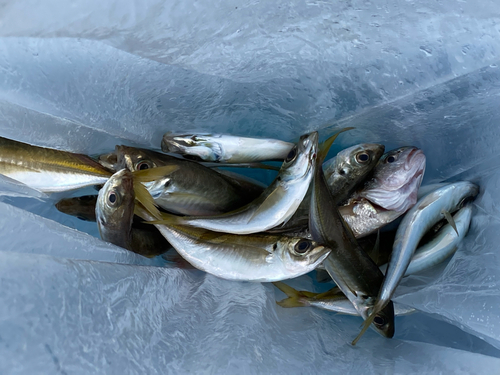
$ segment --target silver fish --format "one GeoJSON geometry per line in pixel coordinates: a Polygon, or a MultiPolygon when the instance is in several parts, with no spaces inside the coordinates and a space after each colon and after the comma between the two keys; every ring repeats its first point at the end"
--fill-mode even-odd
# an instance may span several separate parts
{"type": "Polygon", "coordinates": [[[235,234],[246,234],[262,232],[275,227],[287,221],[295,212],[307,193],[314,172],[316,155],[318,144],[318,135],[316,131],[300,138],[299,142],[292,148],[284,162],[277,177],[269,187],[253,202],[237,210],[225,214],[208,217],[192,217],[178,218],[177,224],[193,226],[219,232],[235,234]]]}
{"type": "Polygon", "coordinates": [[[462,207],[465,201],[472,199],[478,194],[479,190],[476,184],[468,182],[456,182],[445,186],[430,193],[423,198],[413,207],[409,210],[401,222],[397,231],[392,254],[383,283],[378,296],[377,301],[370,312],[370,318],[365,321],[365,326],[355,341],[363,334],[369,323],[378,312],[385,307],[390,300],[395,290],[406,271],[420,240],[427,231],[447,213],[453,212],[462,207]]]}
{"type": "MultiPolygon", "coordinates": [[[[225,279],[245,281],[266,282],[283,280],[300,276],[313,270],[329,254],[330,250],[310,240],[306,239],[260,233],[245,235],[238,235],[215,232],[199,228],[184,226],[175,224],[175,217],[171,215],[164,216],[169,223],[155,225],[182,257],[195,267],[206,272],[225,279]]],[[[149,221],[155,219],[146,213],[140,215],[149,221]]]]}
{"type": "MultiPolygon", "coordinates": [[[[459,244],[467,234],[472,216],[472,207],[469,204],[458,211],[453,217],[459,236],[453,227],[449,224],[442,227],[434,237],[434,238],[425,244],[417,248],[405,273],[405,276],[420,272],[440,263],[450,256],[456,251],[459,244]]],[[[385,273],[387,269],[387,263],[379,268],[385,273]]]]}
{"type": "Polygon", "coordinates": [[[164,152],[168,152],[177,153],[194,160],[227,163],[243,163],[273,160],[283,160],[288,154],[295,144],[273,139],[264,139],[243,137],[218,134],[189,134],[179,135],[167,133],[163,136],[161,147],[164,152]]]}
{"type": "Polygon", "coordinates": [[[112,173],[88,156],[57,150],[34,146],[0,137],[0,173],[25,184],[32,188],[45,193],[61,192],[94,185],[101,185],[105,183],[112,173]]]}

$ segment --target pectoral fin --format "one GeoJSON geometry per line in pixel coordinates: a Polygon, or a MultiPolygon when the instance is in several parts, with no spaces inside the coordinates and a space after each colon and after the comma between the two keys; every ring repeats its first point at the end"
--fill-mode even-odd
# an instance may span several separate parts
{"type": "Polygon", "coordinates": [[[460,235],[456,226],[456,224],[451,214],[447,211],[443,211],[442,213],[445,217],[448,222],[453,228],[458,236],[460,236],[460,235]]]}

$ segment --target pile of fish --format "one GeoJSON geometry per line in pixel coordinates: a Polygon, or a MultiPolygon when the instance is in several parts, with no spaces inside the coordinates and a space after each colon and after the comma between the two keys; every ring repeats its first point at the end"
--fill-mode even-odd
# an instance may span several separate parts
{"type": "Polygon", "coordinates": [[[424,153],[416,147],[402,147],[386,152],[381,144],[359,144],[342,150],[332,159],[325,161],[328,151],[339,134],[351,128],[345,128],[320,143],[317,131],[301,136],[297,143],[222,135],[191,134],[187,135],[165,134],[161,144],[162,152],[117,145],[114,152],[94,157],[33,146],[0,137],[0,173],[45,193],[69,191],[95,185],[99,194],[62,199],[55,205],[60,211],[97,223],[102,239],[147,257],[162,255],[167,259],[186,264],[228,280],[272,282],[289,297],[277,303],[284,307],[310,306],[362,317],[366,323],[353,345],[370,326],[385,337],[393,337],[395,329],[394,316],[413,311],[390,301],[403,276],[428,269],[451,256],[467,232],[472,214],[471,202],[478,193],[478,187],[470,182],[445,183],[420,187],[427,162],[424,153]],[[333,279],[336,287],[322,294],[296,290],[281,282],[314,271],[319,281],[333,279]],[[226,166],[277,169],[277,176],[268,187],[243,175],[223,170],[226,166]],[[402,217],[396,231],[383,227],[402,217]],[[280,169],[262,162],[281,161],[280,169]]]}

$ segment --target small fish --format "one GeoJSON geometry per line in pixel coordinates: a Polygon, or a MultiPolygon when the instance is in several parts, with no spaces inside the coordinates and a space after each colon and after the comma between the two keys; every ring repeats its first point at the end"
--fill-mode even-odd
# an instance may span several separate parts
{"type": "Polygon", "coordinates": [[[390,300],[395,290],[406,271],[420,240],[424,235],[433,225],[444,217],[446,213],[453,212],[461,208],[465,202],[475,198],[479,191],[477,185],[469,182],[456,182],[445,186],[430,193],[420,200],[407,213],[401,222],[397,231],[392,254],[383,283],[376,302],[370,312],[370,316],[365,322],[363,329],[353,343],[357,341],[366,330],[367,326],[376,314],[384,308],[390,300]]]}
{"type": "MultiPolygon", "coordinates": [[[[466,235],[468,231],[472,215],[472,207],[468,205],[459,210],[453,217],[459,235],[457,235],[452,225],[448,224],[443,226],[434,236],[431,240],[417,248],[405,273],[406,276],[423,271],[442,262],[453,254],[454,254],[458,246],[466,235]]],[[[387,269],[387,263],[379,268],[385,273],[387,269]]]]}
{"type": "Polygon", "coordinates": [[[149,150],[124,146],[116,146],[115,152],[116,162],[111,155],[101,156],[116,168],[127,168],[131,171],[145,170],[162,166],[177,166],[178,170],[155,181],[145,184],[148,190],[158,205],[165,210],[179,215],[200,216],[208,216],[222,214],[239,208],[259,197],[264,190],[261,184],[255,184],[250,180],[243,177],[236,178],[234,173],[230,175],[221,173],[192,161],[179,159],[171,156],[149,150]]]}
{"type": "MultiPolygon", "coordinates": [[[[374,304],[383,280],[383,275],[378,267],[359,245],[348,226],[342,218],[337,207],[337,200],[331,193],[326,181],[322,168],[317,167],[314,174],[309,221],[309,229],[314,240],[333,250],[324,262],[325,268],[338,286],[354,306],[363,319],[367,319],[371,308],[374,304]]],[[[385,337],[394,337],[394,309],[391,301],[383,310],[378,313],[373,325],[375,330],[385,337]]],[[[326,142],[320,152],[316,162],[320,165],[328,150],[326,142]]]]}
{"type": "Polygon", "coordinates": [[[385,153],[375,168],[372,178],[366,182],[360,190],[352,195],[345,206],[339,207],[340,213],[358,239],[376,231],[399,217],[416,203],[416,198],[425,170],[426,160],[422,151],[415,147],[402,147],[385,153]]]}
{"type": "Polygon", "coordinates": [[[97,195],[88,195],[84,196],[76,197],[62,199],[56,203],[56,207],[59,211],[69,215],[74,216],[81,220],[95,222],[96,218],[95,209],[97,201],[97,195]]]}
{"type": "Polygon", "coordinates": [[[262,232],[280,225],[288,221],[295,212],[307,193],[314,172],[316,155],[318,144],[318,133],[314,132],[301,137],[298,143],[289,152],[275,180],[256,200],[237,210],[225,214],[208,217],[192,217],[178,218],[176,224],[193,226],[219,232],[235,234],[246,234],[262,232]]]}
{"type": "Polygon", "coordinates": [[[289,152],[294,147],[293,143],[285,142],[280,140],[252,138],[235,136],[218,134],[195,134],[179,135],[167,133],[163,136],[161,147],[164,152],[169,152],[181,154],[186,158],[199,161],[206,161],[224,163],[243,163],[285,159],[289,152]]]}
{"type": "Polygon", "coordinates": [[[340,151],[336,156],[323,164],[323,171],[329,188],[332,195],[339,203],[349,197],[353,191],[369,174],[376,166],[384,152],[384,146],[379,144],[359,144],[340,151]]]}
{"type": "MultiPolygon", "coordinates": [[[[172,245],[183,258],[196,268],[224,279],[233,280],[263,282],[279,281],[300,276],[313,270],[329,254],[331,250],[307,239],[261,233],[245,235],[237,235],[210,231],[204,229],[174,224],[176,220],[173,215],[164,215],[164,224],[154,224],[158,229],[172,245]]],[[[155,220],[152,216],[142,212],[141,216],[148,220],[155,220]]]]}
{"type": "Polygon", "coordinates": [[[90,157],[80,154],[34,146],[0,137],[0,173],[25,184],[32,188],[45,193],[62,192],[93,185],[101,185],[105,183],[112,173],[90,157]]]}
{"type": "MultiPolygon", "coordinates": [[[[159,255],[171,247],[164,241],[159,241],[157,236],[151,234],[150,230],[137,226],[133,231],[133,218],[138,204],[145,211],[150,212],[152,217],[159,217],[159,212],[155,209],[151,198],[141,182],[147,181],[147,174],[141,171],[134,174],[124,168],[110,177],[99,193],[95,209],[95,214],[101,239],[142,255],[149,256],[159,255]]],[[[169,166],[161,168],[164,175],[176,169],[176,167],[169,166]]],[[[152,173],[151,178],[157,178],[152,173]]]]}
{"type": "MultiPolygon", "coordinates": [[[[342,293],[335,293],[337,290],[324,293],[313,293],[305,291],[299,291],[282,282],[274,282],[273,284],[279,289],[286,294],[288,298],[282,300],[276,303],[279,305],[286,308],[310,306],[325,310],[347,315],[355,316],[359,316],[359,314],[347,297],[342,293]]],[[[395,316],[401,316],[410,314],[417,311],[413,308],[394,303],[394,312],[395,316]]]]}

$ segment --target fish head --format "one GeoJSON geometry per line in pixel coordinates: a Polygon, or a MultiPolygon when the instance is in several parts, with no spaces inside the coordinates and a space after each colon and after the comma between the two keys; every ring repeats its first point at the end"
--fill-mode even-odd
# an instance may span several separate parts
{"type": "Polygon", "coordinates": [[[286,268],[294,274],[309,272],[316,268],[329,254],[331,250],[324,246],[320,245],[316,242],[305,238],[291,237],[282,237],[277,243],[281,258],[286,268]],[[296,273],[292,271],[296,269],[296,273]]]}
{"type": "Polygon", "coordinates": [[[161,147],[164,152],[176,153],[183,155],[188,159],[198,161],[203,161],[218,162],[222,155],[222,147],[219,143],[214,142],[211,135],[178,135],[167,133],[162,137],[161,147]]]}
{"type": "Polygon", "coordinates": [[[279,172],[281,180],[286,181],[294,180],[299,181],[304,177],[311,176],[314,172],[314,168],[317,156],[318,148],[318,132],[313,132],[308,134],[301,136],[299,140],[288,153],[279,172]]]}
{"type": "Polygon", "coordinates": [[[125,168],[132,172],[142,170],[154,168],[163,165],[157,162],[158,157],[156,157],[155,152],[139,148],[132,147],[121,145],[117,145],[115,148],[115,154],[117,158],[117,167],[121,169],[125,168]]]}
{"type": "Polygon", "coordinates": [[[95,221],[95,208],[97,200],[97,195],[87,195],[83,196],[63,199],[56,203],[56,207],[59,211],[69,215],[74,216],[81,220],[86,221],[95,221]]]}
{"type": "Polygon", "coordinates": [[[395,331],[395,327],[394,318],[395,318],[393,302],[391,300],[384,308],[376,314],[371,325],[373,329],[383,336],[389,338],[393,338],[395,331]]]}
{"type": "Polygon", "coordinates": [[[130,238],[130,233],[134,214],[135,200],[134,185],[132,173],[125,169],[122,169],[111,176],[99,192],[95,210],[97,223],[102,239],[120,246],[127,248],[127,242],[130,238]]]}
{"type": "Polygon", "coordinates": [[[416,203],[418,190],[422,181],[426,165],[426,158],[422,150],[415,147],[401,147],[384,154],[375,168],[373,177],[365,186],[360,196],[365,198],[385,209],[400,212],[405,212],[416,203]]]}
{"type": "Polygon", "coordinates": [[[349,190],[354,187],[355,183],[360,181],[371,172],[378,162],[384,152],[385,147],[380,144],[368,144],[360,144],[347,148],[339,152],[335,157],[334,166],[332,173],[328,173],[328,182],[330,186],[335,187],[334,189],[345,190],[349,190]]]}

